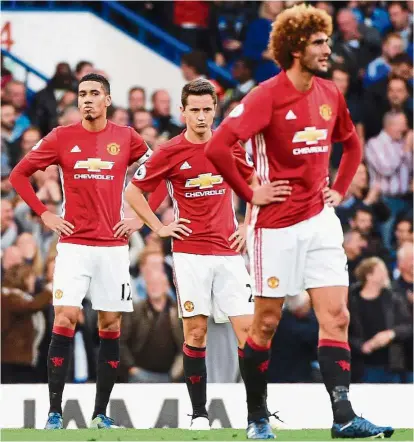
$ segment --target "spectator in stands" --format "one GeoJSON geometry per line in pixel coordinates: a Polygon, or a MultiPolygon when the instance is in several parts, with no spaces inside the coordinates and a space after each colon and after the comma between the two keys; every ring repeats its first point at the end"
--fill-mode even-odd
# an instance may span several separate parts
{"type": "Polygon", "coordinates": [[[13,81],[8,82],[5,88],[3,99],[13,105],[15,110],[15,123],[13,131],[10,138],[10,141],[16,141],[22,134],[31,124],[29,119],[26,114],[27,110],[26,93],[26,87],[24,83],[16,80],[11,80],[13,81]]]}
{"type": "Polygon", "coordinates": [[[207,67],[207,59],[205,54],[201,51],[191,51],[193,52],[184,53],[181,58],[181,71],[184,79],[188,82],[201,78],[206,78],[208,70],[207,67]]]}
{"type": "Polygon", "coordinates": [[[10,201],[14,199],[16,195],[16,194],[9,180],[9,175],[10,177],[11,170],[8,164],[4,165],[2,165],[1,170],[1,199],[9,200],[10,201]]]}
{"type": "Polygon", "coordinates": [[[37,246],[37,244],[32,234],[25,232],[18,236],[16,241],[16,245],[20,250],[25,263],[30,265],[34,274],[36,278],[40,278],[43,274],[44,263],[42,258],[40,255],[40,250],[37,246]]]}
{"type": "Polygon", "coordinates": [[[377,29],[380,33],[382,35],[390,28],[391,24],[387,11],[377,5],[380,2],[368,0],[363,0],[365,1],[351,2],[357,4],[352,9],[352,11],[356,16],[359,23],[363,23],[368,27],[373,27],[377,29]]]}
{"type": "Polygon", "coordinates": [[[10,246],[2,250],[2,258],[1,265],[2,275],[4,275],[4,272],[17,265],[19,265],[23,264],[23,257],[20,249],[16,246],[10,246]]]}
{"type": "Polygon", "coordinates": [[[67,106],[63,111],[58,121],[60,126],[67,126],[73,124],[79,123],[81,120],[81,115],[79,109],[75,106],[67,106]]]}
{"type": "MultiPolygon", "coordinates": [[[[347,106],[351,115],[352,120],[355,125],[357,133],[362,145],[365,143],[364,128],[362,122],[361,101],[359,95],[354,92],[349,92],[350,80],[350,76],[348,71],[344,67],[337,65],[332,68],[332,80],[340,91],[344,96],[346,100],[347,106]]],[[[334,143],[332,154],[330,158],[331,165],[334,169],[338,169],[342,153],[342,143],[334,143]]]]}
{"type": "Polygon", "coordinates": [[[403,218],[398,221],[396,225],[395,230],[396,248],[399,249],[403,244],[407,242],[413,244],[413,221],[412,217],[408,218],[403,218]]]}
{"type": "Polygon", "coordinates": [[[157,129],[160,134],[164,134],[170,138],[171,138],[179,134],[182,130],[178,122],[171,116],[171,112],[170,108],[171,104],[171,99],[169,94],[167,90],[161,89],[156,91],[152,95],[152,103],[153,107],[151,113],[154,127],[157,129]]]}
{"type": "Polygon", "coordinates": [[[387,78],[380,80],[368,87],[364,93],[363,120],[365,131],[365,136],[367,140],[372,137],[378,135],[382,128],[382,118],[387,111],[398,108],[402,108],[407,117],[410,127],[412,127],[412,98],[409,97],[408,86],[403,84],[402,79],[412,85],[412,63],[408,55],[404,53],[395,57],[390,61],[391,71],[387,78]]]}
{"type": "Polygon", "coordinates": [[[66,63],[59,63],[56,68],[55,74],[44,89],[36,93],[30,111],[30,119],[35,126],[39,127],[44,137],[49,132],[58,125],[58,113],[57,108],[59,100],[67,90],[72,90],[74,81],[69,65],[66,63]]]}
{"type": "Polygon", "coordinates": [[[145,110],[146,106],[146,93],[144,88],[137,86],[135,86],[129,89],[128,96],[128,110],[129,118],[130,122],[133,122],[133,114],[137,111],[145,110]]]}
{"type": "Polygon", "coordinates": [[[156,145],[158,135],[158,131],[153,127],[151,126],[147,126],[140,131],[140,134],[145,141],[151,148],[156,145]]]}
{"type": "Polygon", "coordinates": [[[349,340],[352,352],[353,368],[353,375],[357,377],[359,381],[370,383],[397,383],[405,380],[406,363],[404,343],[412,337],[413,328],[406,302],[396,293],[391,290],[388,274],[384,263],[381,259],[374,257],[363,260],[356,270],[356,274],[359,282],[350,292],[349,301],[350,319],[349,340]]]}
{"type": "Polygon", "coordinates": [[[280,323],[272,341],[271,358],[268,374],[268,382],[275,383],[294,383],[298,382],[302,383],[314,382],[312,363],[317,360],[318,332],[319,329],[315,314],[311,308],[310,299],[306,291],[301,294],[294,297],[287,296],[280,323]]]}
{"type": "Polygon", "coordinates": [[[253,63],[250,59],[246,58],[241,59],[236,61],[235,62],[232,68],[232,74],[237,83],[236,87],[227,90],[224,96],[222,105],[224,112],[231,101],[241,101],[244,96],[248,94],[256,85],[253,75],[254,68],[253,63]]]}
{"type": "MultiPolygon", "coordinates": [[[[139,259],[139,276],[132,281],[133,284],[136,291],[137,298],[132,300],[135,302],[146,299],[147,295],[146,285],[146,281],[149,277],[150,273],[153,271],[165,272],[166,268],[165,258],[162,251],[156,249],[152,249],[147,241],[147,246],[141,253],[139,259]]],[[[175,298],[173,290],[169,287],[168,293],[172,299],[176,299],[175,298]]]]}
{"type": "Polygon", "coordinates": [[[243,43],[243,55],[256,63],[256,67],[254,77],[258,83],[270,78],[278,73],[280,69],[276,66],[268,49],[268,43],[271,26],[277,16],[283,9],[283,2],[279,1],[263,0],[259,8],[258,18],[252,21],[248,27],[246,33],[246,37],[243,43]]]}
{"type": "MultiPolygon", "coordinates": [[[[77,62],[75,69],[75,77],[77,81],[78,83],[82,77],[94,71],[94,66],[92,62],[84,60],[77,62]]],[[[77,87],[77,84],[74,86],[77,87]]]]}
{"type": "Polygon", "coordinates": [[[398,214],[408,210],[409,206],[404,197],[409,192],[409,188],[412,177],[413,144],[412,131],[407,132],[407,121],[405,115],[401,112],[388,112],[384,117],[384,128],[378,136],[369,140],[366,146],[366,152],[365,152],[371,180],[371,185],[379,184],[385,202],[391,211],[391,215],[387,222],[383,225],[383,237],[386,247],[391,248],[392,232],[393,225],[398,214]]]}
{"type": "Polygon", "coordinates": [[[333,36],[333,51],[331,56],[334,63],[344,64],[347,70],[350,74],[351,81],[350,90],[358,92],[361,78],[367,65],[381,53],[381,40],[379,32],[374,28],[370,28],[363,24],[358,24],[356,17],[350,9],[341,9],[337,15],[337,29],[333,36]]]}
{"type": "Polygon", "coordinates": [[[2,251],[7,248],[14,244],[15,240],[16,240],[20,230],[18,226],[14,220],[14,213],[12,203],[6,199],[2,199],[1,202],[1,249],[2,251]]]}
{"type": "Polygon", "coordinates": [[[347,258],[348,269],[350,285],[356,281],[355,270],[356,268],[363,258],[363,253],[367,245],[367,241],[359,231],[355,230],[350,230],[344,234],[344,243],[343,245],[347,258]]]}
{"type": "Polygon", "coordinates": [[[16,113],[13,105],[9,103],[2,101],[1,106],[1,132],[2,154],[2,162],[4,161],[9,167],[13,167],[19,150],[19,145],[18,141],[11,142],[13,132],[15,125],[16,113]]]}
{"type": "Polygon", "coordinates": [[[364,78],[364,88],[375,82],[383,78],[386,78],[391,70],[390,60],[404,51],[404,43],[402,37],[396,33],[390,33],[384,38],[382,45],[382,55],[374,60],[368,65],[364,78]]]}
{"type": "Polygon", "coordinates": [[[33,383],[37,382],[35,367],[38,355],[38,348],[45,332],[45,322],[41,310],[47,306],[52,300],[51,287],[45,289],[35,297],[32,296],[34,291],[35,276],[30,265],[25,264],[13,266],[5,272],[2,283],[1,296],[1,335],[2,340],[1,351],[1,383],[33,383]]]}
{"type": "MultiPolygon", "coordinates": [[[[181,71],[184,79],[188,82],[195,80],[199,78],[207,78],[208,69],[207,64],[207,59],[205,53],[198,51],[194,51],[187,53],[183,54],[181,60],[181,71]]],[[[218,98],[222,99],[225,91],[223,87],[216,81],[212,79],[207,79],[214,84],[218,98]]]]}
{"type": "Polygon", "coordinates": [[[17,158],[12,162],[13,166],[29,152],[41,139],[41,133],[37,127],[32,126],[25,130],[20,140],[20,147],[17,158]]]}
{"type": "Polygon", "coordinates": [[[9,143],[13,142],[12,141],[12,137],[15,125],[16,117],[16,111],[14,107],[11,103],[2,101],[1,106],[1,137],[9,143]]]}
{"type": "Polygon", "coordinates": [[[256,12],[256,2],[232,1],[218,1],[214,3],[217,20],[217,27],[224,57],[228,66],[231,66],[233,62],[242,56],[242,48],[246,33],[247,27],[251,20],[255,18],[256,12]]]}
{"type": "Polygon", "coordinates": [[[372,212],[368,207],[358,207],[355,211],[349,223],[351,228],[360,232],[364,237],[368,245],[364,249],[364,256],[376,256],[381,258],[386,264],[390,272],[391,270],[391,258],[390,253],[384,246],[381,236],[374,230],[374,221],[372,212]]]}
{"type": "Polygon", "coordinates": [[[350,219],[358,208],[369,208],[372,212],[376,221],[381,223],[387,221],[390,215],[390,211],[382,199],[380,187],[376,182],[370,188],[367,168],[365,164],[361,163],[358,167],[357,171],[353,179],[346,195],[340,205],[336,208],[336,212],[342,224],[344,225],[348,224],[350,219]]]}
{"type": "Polygon", "coordinates": [[[412,22],[410,22],[410,12],[406,1],[394,1],[388,3],[388,11],[391,23],[390,32],[394,32],[399,34],[402,38],[404,42],[404,49],[407,49],[409,44],[412,43],[412,22]]]}
{"type": "Polygon", "coordinates": [[[182,347],[184,340],[176,304],[168,295],[168,281],[165,273],[159,270],[153,270],[145,276],[147,299],[134,304],[134,311],[130,314],[124,315],[122,323],[121,340],[121,353],[120,358],[123,369],[127,371],[127,382],[162,383],[181,380],[183,373],[183,366],[182,347]]]}
{"type": "Polygon", "coordinates": [[[58,114],[62,114],[68,107],[77,107],[77,93],[73,90],[68,90],[63,93],[62,97],[58,100],[57,109],[58,114]]]}
{"type": "Polygon", "coordinates": [[[153,121],[152,116],[150,112],[144,109],[140,109],[142,110],[137,110],[133,112],[132,121],[132,125],[135,130],[139,133],[141,134],[141,131],[145,128],[153,125],[153,121]]]}
{"type": "MultiPolygon", "coordinates": [[[[411,222],[411,242],[406,242],[400,246],[397,253],[397,257],[399,277],[393,282],[392,287],[395,292],[404,300],[406,301],[411,318],[411,322],[413,322],[413,303],[414,299],[413,292],[413,254],[412,231],[412,219],[411,222]]],[[[405,342],[406,366],[407,371],[405,380],[408,384],[413,382],[413,335],[412,337],[405,342]]]]}
{"type": "Polygon", "coordinates": [[[116,107],[112,115],[109,119],[114,123],[123,126],[128,126],[129,122],[129,117],[128,110],[124,108],[120,107],[116,107]]]}

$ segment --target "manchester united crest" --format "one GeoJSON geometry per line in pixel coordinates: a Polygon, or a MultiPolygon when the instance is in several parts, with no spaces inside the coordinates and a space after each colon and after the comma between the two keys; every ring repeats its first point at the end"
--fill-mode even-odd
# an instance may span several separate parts
{"type": "Polygon", "coordinates": [[[188,312],[193,312],[194,308],[194,306],[193,302],[189,301],[186,301],[184,304],[184,309],[188,312]]]}
{"type": "Polygon", "coordinates": [[[111,143],[107,145],[107,150],[109,154],[113,155],[117,155],[120,151],[120,145],[116,143],[111,143]]]}
{"type": "Polygon", "coordinates": [[[274,289],[278,287],[279,285],[279,279],[276,277],[273,276],[268,278],[267,283],[269,288],[274,289]]]}
{"type": "Polygon", "coordinates": [[[326,104],[320,105],[319,112],[321,116],[324,120],[329,121],[331,118],[332,114],[332,110],[330,106],[326,104]]]}

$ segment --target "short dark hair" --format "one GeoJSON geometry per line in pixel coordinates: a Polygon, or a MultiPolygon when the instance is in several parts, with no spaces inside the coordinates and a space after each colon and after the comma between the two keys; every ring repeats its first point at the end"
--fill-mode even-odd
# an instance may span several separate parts
{"type": "Polygon", "coordinates": [[[392,65],[405,64],[403,63],[413,66],[413,63],[409,55],[405,52],[402,53],[398,54],[391,59],[389,63],[392,65]]]}
{"type": "Polygon", "coordinates": [[[391,82],[395,80],[403,82],[409,94],[410,92],[410,88],[407,81],[402,77],[394,74],[393,74],[388,77],[387,86],[389,86],[391,82]]]}
{"type": "Polygon", "coordinates": [[[106,95],[110,95],[110,85],[108,81],[104,76],[97,74],[93,73],[89,73],[81,78],[79,82],[79,86],[82,82],[89,81],[93,81],[97,82],[101,84],[104,90],[106,95]]]}
{"type": "Polygon", "coordinates": [[[77,63],[75,68],[75,72],[78,73],[86,66],[88,65],[93,67],[93,63],[89,61],[83,60],[77,63]]]}
{"type": "Polygon", "coordinates": [[[413,222],[412,218],[405,216],[401,218],[395,223],[395,228],[401,223],[405,222],[409,223],[410,227],[410,233],[413,233],[413,222]]]}
{"type": "Polygon", "coordinates": [[[134,86],[129,89],[128,96],[130,96],[133,92],[138,91],[143,92],[141,93],[145,96],[144,97],[146,96],[146,92],[144,88],[139,86],[134,86]]]}
{"type": "Polygon", "coordinates": [[[333,73],[336,71],[338,71],[344,73],[348,75],[348,77],[350,76],[349,69],[348,71],[344,65],[336,64],[337,65],[333,65],[331,69],[331,74],[333,77],[333,73]]]}
{"type": "Polygon", "coordinates": [[[214,85],[210,81],[203,79],[197,79],[188,83],[183,87],[181,97],[181,102],[184,109],[187,103],[188,96],[192,95],[201,96],[206,95],[210,95],[213,99],[215,105],[217,102],[217,96],[214,85]]]}
{"type": "Polygon", "coordinates": [[[183,54],[181,58],[181,63],[185,64],[190,67],[194,69],[197,74],[202,75],[207,75],[208,70],[207,67],[207,58],[204,52],[198,51],[194,51],[183,54]]]}
{"type": "Polygon", "coordinates": [[[408,11],[409,10],[408,6],[407,1],[392,1],[387,4],[387,8],[388,10],[393,6],[400,6],[402,10],[408,11]]]}
{"type": "Polygon", "coordinates": [[[352,219],[355,220],[359,212],[360,213],[366,213],[373,217],[373,213],[372,210],[366,207],[362,207],[363,206],[356,208],[356,209],[352,216],[352,219]]]}

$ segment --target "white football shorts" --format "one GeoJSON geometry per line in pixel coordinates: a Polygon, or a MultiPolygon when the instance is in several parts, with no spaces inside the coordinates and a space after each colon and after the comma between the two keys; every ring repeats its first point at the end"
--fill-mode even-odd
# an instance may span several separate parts
{"type": "Polygon", "coordinates": [[[53,282],[53,304],[57,306],[74,306],[81,307],[82,300],[88,294],[91,300],[93,309],[111,312],[129,312],[133,310],[130,283],[128,245],[109,247],[80,245],[68,243],[58,243],[57,248],[58,253],[56,258],[53,282]]]}
{"type": "Polygon", "coordinates": [[[190,254],[186,253],[173,253],[174,273],[174,278],[177,291],[177,296],[180,317],[192,317],[197,315],[212,316],[217,323],[229,322],[229,317],[254,314],[254,302],[250,277],[247,271],[244,260],[241,255],[226,256],[190,254]]]}
{"type": "Polygon", "coordinates": [[[299,295],[304,289],[334,286],[349,286],[349,279],[347,265],[347,259],[343,246],[343,233],[341,224],[333,208],[325,206],[319,214],[309,219],[288,227],[271,229],[263,228],[255,229],[249,226],[248,233],[248,249],[250,261],[250,272],[255,295],[266,297],[282,297],[299,295]]]}

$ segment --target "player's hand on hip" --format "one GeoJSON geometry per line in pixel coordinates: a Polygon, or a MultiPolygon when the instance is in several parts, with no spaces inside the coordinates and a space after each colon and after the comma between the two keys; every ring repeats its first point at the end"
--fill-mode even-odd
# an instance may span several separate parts
{"type": "Polygon", "coordinates": [[[61,217],[49,211],[45,211],[41,216],[41,218],[45,226],[59,235],[64,235],[68,236],[72,234],[75,227],[70,223],[61,217]]]}
{"type": "Polygon", "coordinates": [[[181,235],[188,236],[193,232],[190,228],[185,225],[185,223],[190,223],[191,221],[187,219],[181,218],[180,219],[160,228],[156,233],[162,238],[171,237],[182,240],[183,239],[181,235]]]}
{"type": "Polygon", "coordinates": [[[337,207],[341,202],[343,198],[343,196],[338,192],[328,187],[323,188],[323,193],[324,203],[326,204],[330,207],[337,207]]]}
{"type": "Polygon", "coordinates": [[[243,252],[245,248],[246,240],[246,238],[247,226],[243,225],[239,225],[239,226],[235,232],[230,236],[228,240],[232,242],[230,246],[231,249],[235,249],[238,252],[243,252]]]}
{"type": "Polygon", "coordinates": [[[259,206],[277,202],[284,202],[289,196],[291,194],[292,188],[289,184],[289,180],[279,180],[273,182],[261,185],[253,189],[253,197],[251,203],[259,206]]]}
{"type": "Polygon", "coordinates": [[[134,218],[126,218],[117,223],[113,228],[115,231],[114,237],[121,237],[125,236],[129,238],[134,232],[139,230],[143,227],[144,223],[140,218],[136,217],[134,218]]]}

